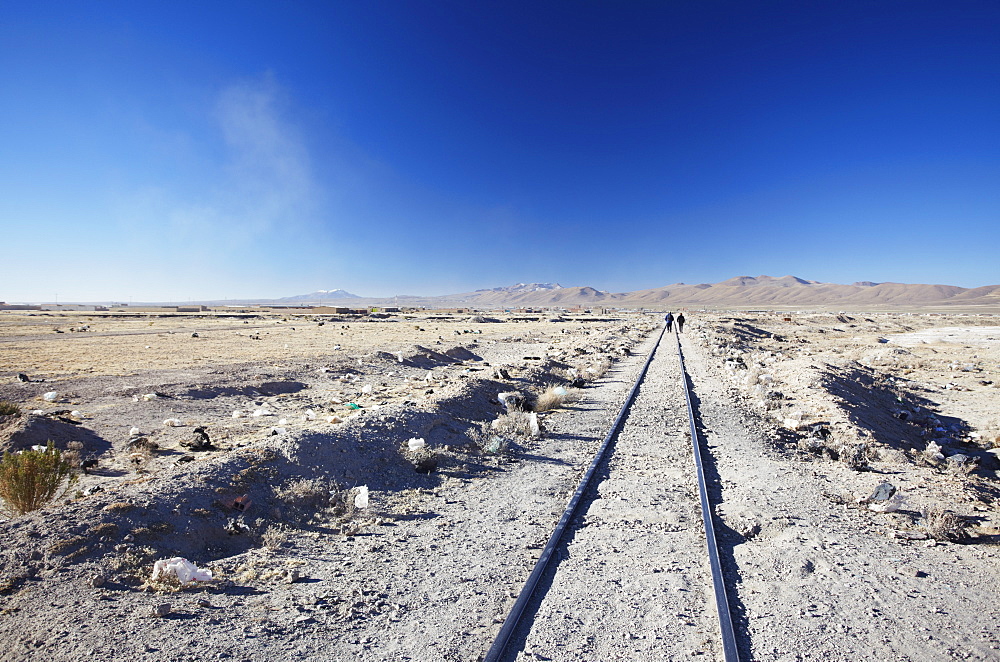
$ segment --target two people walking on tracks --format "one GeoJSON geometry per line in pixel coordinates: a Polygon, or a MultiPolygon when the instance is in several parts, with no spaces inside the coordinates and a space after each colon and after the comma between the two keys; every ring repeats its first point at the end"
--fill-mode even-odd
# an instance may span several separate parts
{"type": "Polygon", "coordinates": [[[676,322],[678,333],[682,333],[685,320],[683,313],[679,313],[675,318],[672,313],[668,312],[665,317],[666,331],[668,333],[672,331],[672,325],[676,322]]]}

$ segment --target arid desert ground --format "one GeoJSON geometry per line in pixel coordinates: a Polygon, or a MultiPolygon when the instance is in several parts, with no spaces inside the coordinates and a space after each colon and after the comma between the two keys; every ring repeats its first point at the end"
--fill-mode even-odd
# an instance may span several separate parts
{"type": "MultiPolygon", "coordinates": [[[[39,511],[0,519],[0,660],[474,660],[484,655],[577,481],[606,432],[662,326],[661,314],[478,316],[420,313],[359,320],[328,315],[116,316],[0,313],[0,399],[20,406],[20,415],[0,417],[0,448],[13,452],[51,441],[89,466],[60,500],[39,511]],[[180,556],[213,573],[210,581],[186,583],[152,578],[154,562],[180,556]],[[521,395],[532,414],[515,411],[521,395]]],[[[996,619],[1000,413],[1000,316],[902,313],[692,313],[680,338],[697,401],[709,461],[719,540],[743,658],[763,660],[911,660],[1000,659],[996,619]]],[[[619,476],[665,471],[682,486],[691,478],[690,457],[656,450],[665,438],[682,444],[688,430],[679,413],[673,334],[656,351],[641,432],[620,449],[635,461],[609,470],[608,481],[589,498],[580,526],[616,518],[614,540],[578,534],[566,543],[560,562],[573,582],[551,586],[559,605],[538,607],[539,628],[521,641],[518,659],[720,659],[709,602],[687,578],[704,572],[701,561],[647,556],[640,537],[669,538],[700,523],[668,500],[630,493],[619,476]],[[630,608],[600,609],[632,592],[617,575],[642,578],[645,592],[630,608]]]]}

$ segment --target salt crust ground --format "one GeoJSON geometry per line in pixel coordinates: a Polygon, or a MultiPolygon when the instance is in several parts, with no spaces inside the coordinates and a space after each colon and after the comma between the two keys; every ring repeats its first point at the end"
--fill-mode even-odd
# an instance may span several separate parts
{"type": "MultiPolygon", "coordinates": [[[[0,356],[7,367],[0,396],[48,411],[71,408],[84,414],[75,429],[103,455],[101,472],[78,486],[100,484],[105,491],[2,524],[1,659],[449,659],[475,659],[488,645],[579,474],[617,409],[640,357],[625,357],[607,377],[585,388],[580,402],[544,417],[541,440],[516,439],[509,454],[489,457],[469,444],[468,432],[503,411],[493,398],[500,389],[538,387],[548,376],[533,355],[591,360],[620,355],[620,323],[540,322],[522,326],[426,320],[321,326],[301,320],[216,320],[89,321],[91,332],[56,334],[30,317],[5,317],[0,356]],[[299,475],[373,487],[373,507],[350,521],[326,516],[306,522],[274,500],[274,489],[299,475]],[[213,585],[164,594],[137,589],[155,559],[180,550],[223,577],[213,585]],[[139,476],[120,460],[128,429],[134,423],[164,448],[139,476]],[[365,410],[332,433],[329,426],[300,419],[303,411],[363,396],[365,410]],[[440,470],[430,475],[415,474],[399,444],[422,433],[441,454],[440,470]],[[512,380],[475,374],[482,361],[447,362],[413,349],[414,343],[439,351],[461,345],[493,365],[508,363],[512,380]],[[175,467],[194,423],[205,424],[222,450],[175,467]],[[232,409],[271,408],[267,421],[226,418],[232,409]],[[227,503],[245,493],[254,499],[250,511],[238,516],[227,503]],[[268,436],[280,416],[296,419],[287,435],[268,436]],[[284,527],[284,540],[263,548],[262,537],[271,528],[284,527]],[[151,619],[149,608],[170,601],[171,615],[151,619]],[[49,389],[60,392],[60,403],[45,404],[36,398],[49,389]],[[181,418],[185,427],[162,428],[167,416],[181,418]],[[86,584],[97,573],[109,579],[100,589],[86,584]],[[407,364],[374,351],[405,352],[407,364]],[[230,518],[244,528],[234,536],[224,530],[230,518]],[[47,382],[20,384],[17,371],[47,382]],[[402,387],[402,376],[424,383],[402,387]],[[301,579],[283,582],[293,568],[301,579]],[[428,364],[439,374],[426,382],[428,364]]],[[[720,536],[745,656],[751,659],[996,659],[996,474],[988,450],[996,441],[996,374],[999,363],[995,318],[903,315],[694,315],[684,339],[715,472],[720,536]],[[934,506],[948,508],[967,520],[967,536],[958,543],[919,538],[925,529],[920,512],[934,506]],[[921,451],[934,438],[949,456],[961,451],[981,462],[968,477],[923,461],[921,451]],[[905,499],[898,513],[875,513],[855,502],[885,479],[899,487],[905,499]],[[844,463],[844,448],[863,446],[864,467],[844,463]],[[813,429],[829,430],[817,448],[813,429]]],[[[586,613],[593,591],[586,580],[563,600],[568,614],[586,613]]],[[[691,612],[663,614],[648,627],[670,631],[707,616],[691,612]]],[[[685,652],[711,657],[714,644],[708,641],[685,652]]],[[[636,631],[626,615],[619,631],[636,631]]],[[[688,471],[671,456],[672,471],[688,471]]]]}

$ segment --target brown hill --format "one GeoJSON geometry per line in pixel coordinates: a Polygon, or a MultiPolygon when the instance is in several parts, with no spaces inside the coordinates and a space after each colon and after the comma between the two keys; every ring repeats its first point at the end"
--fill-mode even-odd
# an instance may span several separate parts
{"type": "Polygon", "coordinates": [[[789,275],[780,277],[762,276],[739,276],[717,283],[686,284],[678,283],[657,288],[621,293],[604,292],[591,287],[565,287],[550,283],[520,284],[451,295],[428,297],[401,296],[389,299],[356,299],[351,305],[407,305],[435,308],[466,307],[479,308],[564,307],[570,306],[676,308],[685,307],[724,308],[779,308],[802,307],[860,309],[955,308],[1000,313],[1000,285],[965,288],[950,285],[858,282],[850,285],[812,281],[789,275]]]}

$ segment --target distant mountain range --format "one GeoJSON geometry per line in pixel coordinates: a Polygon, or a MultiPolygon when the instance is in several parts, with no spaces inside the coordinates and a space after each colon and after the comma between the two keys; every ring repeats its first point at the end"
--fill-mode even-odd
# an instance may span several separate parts
{"type": "Polygon", "coordinates": [[[276,300],[285,303],[338,301],[355,305],[395,305],[404,306],[496,308],[504,307],[581,306],[672,308],[689,307],[724,308],[819,307],[888,309],[940,307],[980,309],[987,306],[1000,308],[1000,285],[966,288],[946,285],[858,282],[848,285],[812,281],[792,276],[774,277],[762,275],[756,277],[742,276],[711,284],[690,284],[678,283],[657,288],[621,293],[611,293],[584,286],[564,287],[555,283],[525,283],[449,295],[426,297],[408,295],[386,298],[360,297],[342,290],[322,291],[276,300]]]}
{"type": "Polygon", "coordinates": [[[359,299],[361,297],[341,289],[333,290],[320,290],[307,294],[285,297],[277,299],[278,302],[313,302],[336,301],[342,301],[352,299],[359,299]]]}

